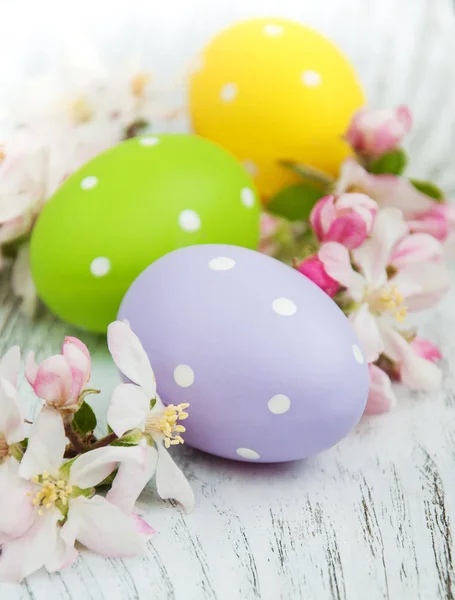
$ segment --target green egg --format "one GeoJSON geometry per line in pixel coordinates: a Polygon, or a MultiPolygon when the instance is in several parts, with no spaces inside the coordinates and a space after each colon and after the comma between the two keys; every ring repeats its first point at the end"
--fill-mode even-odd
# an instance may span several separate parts
{"type": "MultiPolygon", "coordinates": [[[[122,298],[135,278],[153,261],[175,249],[196,244],[221,243],[256,248],[259,240],[259,203],[254,185],[250,177],[232,155],[212,142],[197,136],[181,134],[146,135],[126,141],[96,157],[71,176],[47,203],[34,228],[31,243],[31,271],[38,293],[46,305],[63,320],[89,330],[104,332],[108,324],[115,319],[122,298]]],[[[171,289],[156,289],[156,295],[173,294],[171,289]]]]}

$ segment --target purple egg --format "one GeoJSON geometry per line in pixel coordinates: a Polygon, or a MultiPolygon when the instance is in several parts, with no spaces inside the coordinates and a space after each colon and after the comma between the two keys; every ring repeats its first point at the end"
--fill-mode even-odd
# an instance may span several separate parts
{"type": "Polygon", "coordinates": [[[364,410],[369,386],[368,368],[354,332],[344,314],[330,298],[308,279],[292,268],[270,257],[248,249],[226,245],[200,245],[179,249],[157,260],[134,281],[123,300],[119,313],[119,319],[127,319],[144,346],[156,375],[159,396],[166,403],[190,403],[185,440],[189,445],[212,454],[236,460],[267,462],[288,461],[307,457],[335,445],[357,424],[364,410]]]}

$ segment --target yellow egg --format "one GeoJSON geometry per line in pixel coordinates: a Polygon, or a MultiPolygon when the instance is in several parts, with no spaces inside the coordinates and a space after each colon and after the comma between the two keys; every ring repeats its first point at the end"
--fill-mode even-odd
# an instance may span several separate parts
{"type": "Polygon", "coordinates": [[[312,29],[288,20],[259,18],[237,23],[224,30],[211,41],[202,53],[190,77],[189,88],[190,113],[194,129],[197,133],[221,144],[235,154],[254,178],[261,194],[265,200],[287,184],[293,183],[298,177],[279,164],[279,160],[290,160],[308,164],[329,174],[336,175],[341,162],[350,152],[348,145],[342,138],[354,111],[364,104],[364,96],[353,67],[334,44],[312,29]]]}

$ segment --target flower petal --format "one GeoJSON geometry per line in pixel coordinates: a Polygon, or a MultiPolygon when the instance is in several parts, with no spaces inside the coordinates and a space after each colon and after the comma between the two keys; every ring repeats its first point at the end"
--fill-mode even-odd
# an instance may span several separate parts
{"type": "Polygon", "coordinates": [[[383,349],[383,343],[377,320],[369,311],[367,303],[365,303],[357,310],[351,313],[349,320],[355,331],[359,339],[360,344],[367,361],[370,363],[378,359],[383,349]]]}
{"type": "Polygon", "coordinates": [[[368,398],[365,410],[365,414],[379,414],[390,411],[396,404],[396,397],[393,391],[391,381],[388,375],[381,369],[373,364],[369,364],[370,384],[368,398]]]}
{"type": "Polygon", "coordinates": [[[20,346],[14,346],[8,350],[0,360],[0,377],[7,380],[12,386],[17,387],[18,377],[20,366],[20,346]]]}
{"type": "Polygon", "coordinates": [[[336,217],[336,213],[334,203],[335,197],[332,195],[327,195],[317,201],[310,214],[310,224],[320,242],[321,241],[326,241],[325,236],[333,221],[336,217]]]}
{"type": "Polygon", "coordinates": [[[330,277],[348,289],[349,295],[356,301],[360,301],[364,293],[366,282],[363,276],[355,271],[352,267],[348,249],[336,242],[329,242],[322,245],[318,252],[318,256],[324,266],[325,270],[330,277]]]}
{"type": "Polygon", "coordinates": [[[69,505],[68,519],[62,528],[61,537],[70,545],[76,539],[86,547],[106,557],[112,557],[116,558],[134,556],[145,553],[147,536],[138,531],[135,518],[122,512],[119,508],[97,495],[90,499],[81,496],[70,500],[69,505]]]}
{"type": "Polygon", "coordinates": [[[46,562],[55,553],[56,540],[57,520],[62,517],[61,513],[57,510],[46,511],[42,517],[36,518],[31,526],[22,536],[8,542],[2,546],[0,557],[0,580],[6,582],[17,583],[34,572],[43,567],[46,562]]]}
{"type": "Polygon", "coordinates": [[[362,217],[352,210],[349,214],[341,215],[334,220],[325,237],[325,241],[334,241],[340,243],[349,249],[354,249],[361,245],[365,240],[368,234],[367,225],[362,217]]]}
{"type": "Polygon", "coordinates": [[[424,262],[417,264],[411,264],[399,272],[391,281],[405,298],[407,307],[411,311],[417,311],[434,306],[441,298],[449,288],[452,281],[452,277],[451,273],[445,264],[439,263],[424,262]]]}
{"type": "Polygon", "coordinates": [[[399,368],[401,381],[411,389],[425,391],[430,391],[436,389],[440,386],[442,378],[441,370],[432,362],[420,357],[402,335],[396,330],[383,322],[381,325],[381,332],[384,342],[384,351],[387,356],[398,364],[399,368]]]}
{"type": "Polygon", "coordinates": [[[25,364],[25,376],[29,384],[33,387],[35,383],[38,371],[38,365],[36,364],[34,352],[30,351],[27,357],[25,364]]]}
{"type": "Polygon", "coordinates": [[[136,446],[131,447],[115,446],[108,446],[96,449],[85,453],[76,458],[70,469],[70,484],[85,489],[95,486],[105,479],[115,468],[119,462],[124,462],[142,463],[144,459],[143,454],[140,448],[136,446]]]}
{"type": "Polygon", "coordinates": [[[61,466],[67,441],[65,436],[62,418],[57,410],[44,406],[41,411],[31,430],[27,448],[20,465],[19,472],[20,476],[26,479],[31,479],[35,476],[47,471],[52,473],[58,470],[61,466]]]}
{"type": "Polygon", "coordinates": [[[332,297],[339,291],[340,287],[339,283],[330,277],[326,272],[323,264],[316,254],[305,259],[297,266],[297,270],[309,279],[319,287],[327,294],[332,297]]]}
{"type": "Polygon", "coordinates": [[[390,261],[390,257],[392,250],[397,242],[405,236],[407,232],[407,226],[399,210],[392,208],[379,210],[371,237],[361,246],[353,251],[354,260],[361,270],[368,282],[377,287],[384,285],[387,280],[387,275],[386,268],[390,261]]]}
{"type": "Polygon", "coordinates": [[[137,499],[144,488],[153,476],[155,472],[158,459],[158,453],[156,448],[149,446],[144,439],[140,445],[144,458],[143,463],[128,461],[120,464],[118,472],[110,489],[106,496],[107,500],[118,507],[124,512],[128,514],[132,512],[137,499]]]}
{"type": "Polygon", "coordinates": [[[33,489],[33,485],[19,477],[19,463],[15,458],[11,457],[4,460],[0,465],[0,531],[1,535],[11,539],[19,537],[30,527],[36,515],[36,510],[32,503],[31,498],[25,495],[33,489]]]}
{"type": "Polygon", "coordinates": [[[46,359],[39,365],[36,378],[33,387],[36,395],[47,402],[63,405],[71,398],[72,379],[71,370],[65,358],[59,354],[46,359]]]}
{"type": "Polygon", "coordinates": [[[114,390],[109,408],[107,412],[107,420],[109,425],[119,438],[126,432],[135,428],[139,428],[143,430],[146,418],[150,408],[150,400],[152,399],[147,397],[143,389],[133,384],[127,384],[121,383],[114,390]]]}
{"type": "Polygon", "coordinates": [[[156,482],[158,494],[164,499],[174,499],[182,505],[186,512],[193,510],[195,503],[194,493],[188,481],[183,473],[173,460],[163,444],[157,443],[158,455],[158,460],[156,472],[156,482]]]}
{"type": "Polygon", "coordinates": [[[0,377],[0,434],[5,438],[8,445],[21,441],[25,436],[24,416],[21,408],[19,404],[17,389],[7,380],[0,377]]]}
{"type": "Polygon", "coordinates": [[[442,244],[431,235],[424,233],[417,233],[408,235],[398,242],[395,246],[390,257],[390,262],[396,269],[400,270],[411,264],[420,264],[423,262],[438,262],[444,260],[444,250],[442,244]]]}
{"type": "Polygon", "coordinates": [[[141,343],[138,338],[127,323],[123,321],[115,321],[108,326],[108,344],[109,350],[115,363],[122,373],[130,380],[143,388],[150,400],[156,396],[156,383],[153,371],[146,353],[141,343]]]}
{"type": "Polygon", "coordinates": [[[91,372],[91,359],[90,354],[86,346],[78,338],[67,336],[64,341],[62,352],[71,370],[72,378],[71,398],[77,399],[88,381],[89,381],[91,372]]]}
{"type": "Polygon", "coordinates": [[[410,344],[412,348],[418,356],[423,358],[432,362],[436,362],[440,360],[443,356],[439,348],[428,340],[427,340],[416,335],[410,344]]]}

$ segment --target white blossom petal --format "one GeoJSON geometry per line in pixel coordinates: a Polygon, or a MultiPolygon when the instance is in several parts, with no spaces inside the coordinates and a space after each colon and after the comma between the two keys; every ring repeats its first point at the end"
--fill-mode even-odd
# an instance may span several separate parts
{"type": "Polygon", "coordinates": [[[411,311],[416,311],[431,307],[435,305],[449,288],[452,281],[452,275],[446,265],[442,263],[421,262],[417,264],[410,264],[399,272],[391,281],[405,298],[407,307],[411,311]]]}
{"type": "Polygon", "coordinates": [[[117,386],[113,393],[110,405],[107,412],[107,421],[109,425],[119,438],[126,432],[135,428],[139,428],[143,430],[146,418],[150,409],[150,400],[143,390],[143,389],[133,384],[128,384],[122,383],[117,386]]]}
{"type": "Polygon", "coordinates": [[[141,343],[136,335],[125,321],[115,321],[108,326],[108,346],[113,359],[115,363],[122,373],[131,381],[142,387],[150,400],[154,398],[156,394],[156,383],[153,371],[146,353],[141,343]]]}
{"type": "Polygon", "coordinates": [[[163,444],[157,443],[158,455],[158,460],[156,472],[156,482],[158,494],[164,499],[173,499],[180,503],[187,512],[190,512],[194,507],[195,502],[194,493],[188,481],[183,473],[173,460],[163,444]]]}
{"type": "Polygon", "coordinates": [[[19,346],[12,346],[3,356],[0,360],[0,377],[7,380],[12,386],[17,387],[18,377],[20,366],[20,359],[21,355],[19,346]]]}
{"type": "Polygon", "coordinates": [[[350,256],[348,249],[344,246],[337,242],[329,242],[322,245],[318,253],[319,258],[323,264],[327,274],[342,285],[347,288],[349,294],[356,302],[362,299],[366,286],[366,282],[363,276],[352,268],[350,256]]]}
{"type": "Polygon", "coordinates": [[[0,435],[3,435],[8,445],[21,441],[25,436],[25,429],[23,412],[19,404],[17,389],[7,380],[0,377],[0,435]]]}
{"type": "Polygon", "coordinates": [[[36,510],[32,503],[32,498],[26,495],[34,489],[33,484],[19,477],[19,463],[15,458],[11,457],[4,460],[0,465],[0,535],[13,539],[19,537],[27,531],[31,525],[36,515],[36,510]]]}
{"type": "Polygon", "coordinates": [[[115,446],[108,446],[95,449],[80,455],[71,466],[70,473],[70,483],[82,489],[90,488],[98,484],[111,474],[119,462],[127,462],[142,463],[144,459],[141,449],[136,446],[129,447],[115,446]]]}
{"type": "Polygon", "coordinates": [[[158,454],[156,448],[149,446],[145,440],[142,440],[140,446],[144,454],[144,461],[141,463],[130,461],[121,463],[118,472],[110,489],[106,497],[108,501],[117,506],[124,512],[129,514],[133,511],[135,503],[141,492],[153,476],[155,472],[158,459],[158,454]]]}
{"type": "Polygon", "coordinates": [[[41,411],[31,430],[27,449],[22,459],[19,471],[20,476],[29,480],[45,471],[52,473],[58,470],[61,466],[65,449],[67,442],[65,435],[62,418],[57,410],[44,406],[41,411]]]}
{"type": "Polygon", "coordinates": [[[117,558],[134,556],[145,553],[147,536],[140,533],[137,529],[134,517],[123,513],[119,508],[97,495],[90,499],[81,496],[77,498],[70,499],[69,506],[68,519],[62,528],[61,537],[70,545],[75,539],[88,548],[104,556],[117,558]]]}
{"type": "Polygon", "coordinates": [[[376,361],[383,350],[383,342],[376,318],[369,312],[368,305],[365,303],[357,310],[351,313],[349,320],[355,331],[366,359],[370,363],[376,361]]]}
{"type": "Polygon", "coordinates": [[[0,557],[0,580],[6,582],[17,583],[39,569],[54,555],[57,541],[56,533],[57,527],[57,522],[62,516],[58,510],[46,511],[42,517],[36,517],[33,524],[22,536],[8,542],[3,545],[0,557]]]}

